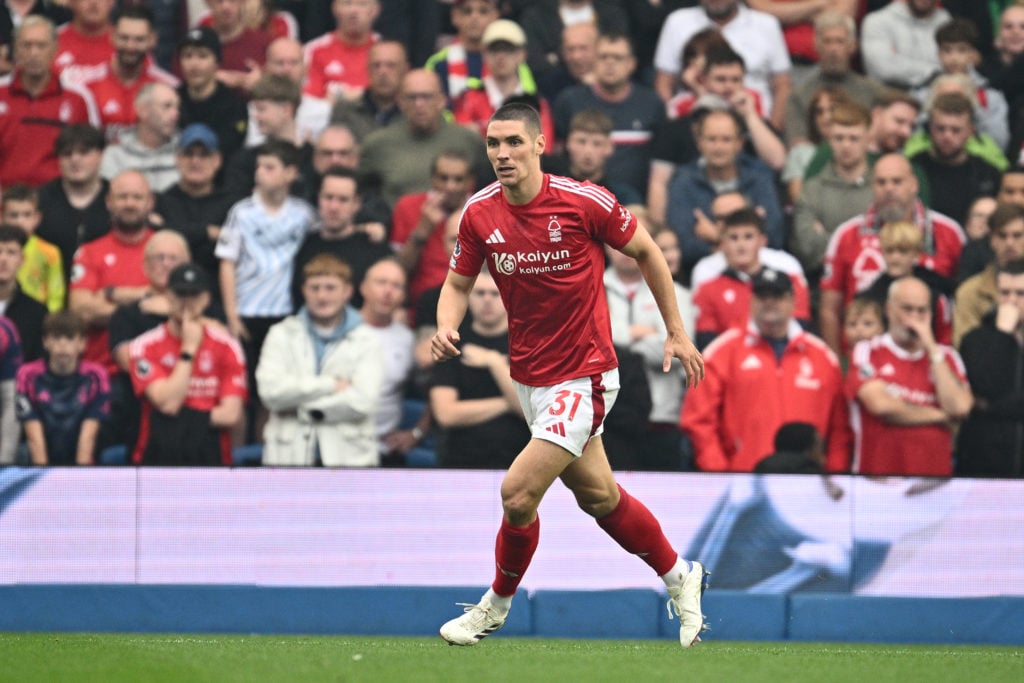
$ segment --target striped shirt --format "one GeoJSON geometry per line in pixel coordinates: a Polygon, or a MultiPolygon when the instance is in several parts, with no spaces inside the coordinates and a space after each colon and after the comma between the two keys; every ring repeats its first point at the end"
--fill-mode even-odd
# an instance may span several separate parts
{"type": "Polygon", "coordinates": [[[306,201],[290,196],[276,213],[270,213],[255,192],[251,197],[239,201],[230,209],[214,253],[218,258],[235,262],[236,268],[236,296],[239,315],[247,317],[270,317],[292,314],[290,291],[294,259],[305,237],[313,228],[315,216],[313,208],[306,201]]]}

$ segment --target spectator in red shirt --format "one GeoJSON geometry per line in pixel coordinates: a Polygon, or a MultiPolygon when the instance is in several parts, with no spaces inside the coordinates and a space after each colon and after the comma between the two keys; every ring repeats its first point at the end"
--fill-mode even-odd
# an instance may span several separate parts
{"type": "Polygon", "coordinates": [[[841,471],[848,468],[850,438],[847,403],[843,395],[843,381],[838,359],[820,339],[801,329],[793,317],[795,302],[792,283],[786,273],[765,268],[752,283],[751,322],[747,328],[734,328],[720,335],[704,352],[707,379],[699,391],[689,392],[681,412],[680,425],[692,438],[697,468],[706,471],[751,471],[760,460],[773,451],[775,431],[784,423],[798,421],[811,423],[826,438],[828,470],[841,471]]]}
{"type": "Polygon", "coordinates": [[[339,96],[351,100],[359,99],[368,84],[368,73],[369,49],[379,37],[373,30],[373,25],[380,12],[380,3],[376,0],[333,0],[332,9],[337,25],[336,30],[309,42],[306,47],[306,61],[308,68],[308,76],[305,88],[306,93],[320,98],[335,99],[339,96]]]}
{"type": "Polygon", "coordinates": [[[247,91],[259,77],[265,60],[266,50],[273,38],[270,32],[248,28],[243,13],[244,0],[206,0],[210,13],[210,26],[217,34],[220,41],[222,57],[218,77],[225,85],[247,91]]]}
{"type": "Polygon", "coordinates": [[[74,257],[72,268],[69,308],[80,315],[89,326],[85,359],[103,364],[111,375],[118,371],[108,348],[108,323],[117,306],[134,303],[146,293],[149,283],[144,270],[144,251],[146,243],[153,233],[148,224],[148,218],[153,209],[153,197],[145,177],[137,171],[125,171],[111,181],[107,204],[112,223],[109,234],[80,246],[74,257]]]}
{"type": "Polygon", "coordinates": [[[463,207],[474,185],[471,159],[456,151],[444,151],[433,159],[431,174],[431,190],[404,195],[394,206],[391,242],[399,261],[410,275],[409,303],[412,307],[424,291],[442,285],[449,269],[449,253],[444,243],[444,225],[447,217],[463,207]]]}
{"type": "Polygon", "coordinates": [[[0,86],[0,187],[20,183],[36,186],[59,177],[57,157],[54,150],[56,138],[65,125],[80,123],[98,124],[98,117],[93,98],[87,90],[63,83],[53,62],[57,47],[54,25],[47,18],[35,15],[25,19],[18,31],[14,46],[16,67],[9,81],[0,86]]]}
{"type": "Polygon", "coordinates": [[[146,83],[161,82],[173,87],[178,87],[178,79],[156,66],[150,55],[157,41],[152,11],[143,6],[132,6],[124,9],[119,15],[113,33],[114,53],[101,75],[86,84],[93,94],[108,141],[116,142],[122,130],[135,124],[138,119],[135,110],[134,101],[140,90],[146,83]]]}
{"type": "Polygon", "coordinates": [[[56,64],[66,82],[84,83],[93,79],[102,73],[114,52],[112,37],[111,14],[116,0],[68,0],[68,6],[72,13],[71,21],[61,26],[57,34],[58,48],[56,58],[56,64]]]}
{"type": "Polygon", "coordinates": [[[857,431],[853,467],[853,472],[865,474],[913,476],[948,476],[952,475],[953,427],[969,415],[973,401],[962,360],[955,350],[935,342],[931,326],[931,296],[927,285],[913,276],[895,281],[890,289],[886,305],[889,333],[859,343],[854,349],[846,381],[846,393],[855,411],[852,423],[857,431]]]}
{"type": "Polygon", "coordinates": [[[225,329],[201,315],[210,301],[210,277],[196,264],[183,264],[172,271],[169,278],[167,296],[170,308],[168,321],[133,341],[129,351],[133,386],[144,402],[139,438],[131,457],[134,464],[204,466],[231,465],[230,431],[240,423],[247,394],[245,361],[241,348],[225,329]]]}

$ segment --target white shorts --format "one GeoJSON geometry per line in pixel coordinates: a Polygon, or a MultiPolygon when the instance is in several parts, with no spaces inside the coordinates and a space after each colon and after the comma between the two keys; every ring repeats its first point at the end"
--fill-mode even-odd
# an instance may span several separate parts
{"type": "Polygon", "coordinates": [[[532,387],[515,382],[517,393],[533,438],[545,440],[562,447],[576,457],[580,456],[591,438],[602,433],[604,419],[614,404],[619,388],[619,376],[617,368],[598,375],[582,377],[545,387],[532,387]]]}

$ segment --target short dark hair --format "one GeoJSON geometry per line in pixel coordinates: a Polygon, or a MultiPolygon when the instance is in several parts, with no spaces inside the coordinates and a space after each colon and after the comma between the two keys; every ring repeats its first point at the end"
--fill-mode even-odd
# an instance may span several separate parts
{"type": "Polygon", "coordinates": [[[1024,209],[1016,204],[1002,203],[998,203],[996,207],[990,215],[988,219],[988,223],[990,234],[994,236],[1000,233],[1010,222],[1020,219],[1024,219],[1024,209]]]}
{"type": "Polygon", "coordinates": [[[935,97],[931,104],[929,112],[940,112],[944,114],[962,116],[968,116],[973,120],[975,113],[974,107],[969,97],[959,92],[946,92],[935,97]]]}
{"type": "Polygon", "coordinates": [[[145,5],[131,5],[120,10],[116,15],[115,23],[121,19],[126,19],[141,20],[147,22],[152,31],[155,27],[155,18],[151,9],[145,5]]]}
{"type": "Polygon", "coordinates": [[[23,248],[27,241],[28,237],[24,230],[16,226],[8,224],[0,224],[0,244],[15,242],[23,248]]]}
{"type": "Polygon", "coordinates": [[[776,452],[806,452],[813,448],[819,435],[816,427],[812,424],[804,422],[788,422],[781,425],[777,430],[774,437],[774,447],[776,452]]]}
{"type": "Polygon", "coordinates": [[[444,149],[435,155],[431,163],[430,170],[431,176],[437,172],[439,162],[443,159],[450,159],[458,161],[465,164],[470,173],[472,173],[472,160],[468,154],[461,150],[455,149],[444,149]]]}
{"type": "Polygon", "coordinates": [[[626,42],[629,48],[631,55],[635,56],[635,51],[632,36],[627,32],[616,29],[607,29],[600,32],[597,39],[598,41],[611,42],[618,42],[622,41],[626,42]]]}
{"type": "Polygon", "coordinates": [[[38,208],[39,202],[38,191],[33,187],[23,184],[15,184],[3,189],[3,201],[30,202],[38,208]]]}
{"type": "Polygon", "coordinates": [[[614,123],[610,117],[604,112],[598,109],[585,109],[575,114],[570,121],[568,133],[578,132],[598,134],[602,135],[606,137],[610,137],[614,129],[614,123]]]}
{"type": "Polygon", "coordinates": [[[1014,259],[1000,266],[996,266],[996,270],[997,274],[1005,274],[1015,276],[1024,274],[1024,259],[1014,259]]]}
{"type": "Polygon", "coordinates": [[[745,207],[736,210],[730,213],[724,218],[722,228],[723,231],[731,227],[752,226],[762,233],[765,233],[765,222],[760,213],[753,208],[749,207],[745,207]]]}
{"type": "Polygon", "coordinates": [[[744,58],[726,42],[709,46],[704,55],[705,62],[703,72],[704,74],[708,74],[713,67],[717,66],[738,64],[745,73],[746,69],[744,58]]]}
{"type": "Polygon", "coordinates": [[[703,57],[710,47],[728,43],[724,37],[718,29],[714,27],[709,27],[699,31],[691,36],[684,45],[681,52],[681,66],[684,71],[697,57],[703,57]]]}
{"type": "Polygon", "coordinates": [[[957,17],[941,25],[935,32],[935,38],[936,44],[940,46],[957,43],[965,43],[976,49],[979,42],[979,36],[977,28],[974,22],[968,19],[957,17]]]}
{"type": "Polygon", "coordinates": [[[322,179],[330,177],[334,178],[349,179],[356,183],[357,187],[358,187],[360,181],[358,172],[353,169],[337,165],[328,168],[323,174],[322,179]]]}
{"type": "Polygon", "coordinates": [[[256,157],[265,156],[273,156],[280,160],[283,165],[287,167],[298,167],[300,163],[300,153],[297,147],[292,143],[284,140],[272,139],[263,143],[256,148],[256,157]]]}
{"type": "Polygon", "coordinates": [[[41,328],[43,338],[63,337],[70,338],[77,338],[86,336],[87,327],[83,319],[77,314],[69,310],[63,310],[54,313],[50,313],[44,318],[41,328]]]}
{"type": "Polygon", "coordinates": [[[103,151],[106,145],[105,135],[96,127],[83,123],[64,126],[57,135],[55,142],[54,151],[57,156],[64,156],[76,150],[93,151],[91,150],[103,151]]]}
{"type": "Polygon", "coordinates": [[[503,104],[490,118],[489,122],[498,121],[519,121],[524,124],[529,134],[535,137],[541,134],[541,126],[539,112],[533,107],[523,103],[513,102],[514,103],[503,104]]]}
{"type": "Polygon", "coordinates": [[[920,112],[922,108],[921,102],[906,92],[893,88],[883,88],[874,98],[872,102],[872,109],[878,108],[885,109],[898,103],[907,105],[915,109],[915,111],[920,112]]]}

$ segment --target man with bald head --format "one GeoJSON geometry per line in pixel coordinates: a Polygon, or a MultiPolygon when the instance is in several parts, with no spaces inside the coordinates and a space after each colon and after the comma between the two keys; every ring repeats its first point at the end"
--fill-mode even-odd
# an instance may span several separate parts
{"type": "Polygon", "coordinates": [[[853,351],[846,382],[847,398],[854,402],[860,418],[852,421],[856,433],[853,471],[860,474],[916,476],[952,476],[952,428],[969,415],[973,401],[962,360],[954,349],[937,343],[932,335],[930,290],[924,282],[914,277],[903,277],[890,286],[886,305],[889,332],[857,344],[853,351]]]}
{"type": "Polygon", "coordinates": [[[80,247],[73,258],[69,302],[69,308],[80,315],[89,326],[85,358],[103,364],[111,374],[118,372],[108,349],[108,327],[111,316],[118,306],[136,302],[145,295],[149,282],[144,267],[145,245],[154,233],[147,224],[154,202],[150,187],[143,174],[137,171],[124,171],[112,179],[107,197],[107,205],[112,224],[109,233],[80,247]]]}
{"type": "Polygon", "coordinates": [[[590,22],[569,24],[562,29],[561,42],[561,63],[537,78],[538,89],[545,99],[552,102],[561,91],[569,87],[582,84],[589,85],[594,82],[594,70],[597,60],[597,46],[598,30],[596,25],[590,22]]]}
{"type": "Polygon", "coordinates": [[[844,307],[857,293],[867,289],[885,269],[878,233],[885,223],[908,220],[921,228],[925,236],[925,248],[921,256],[920,264],[946,277],[954,276],[966,238],[960,225],[944,215],[927,209],[918,198],[918,182],[909,161],[898,153],[883,155],[875,164],[871,181],[873,201],[865,213],[854,217],[839,226],[830,239],[824,258],[824,272],[821,280],[820,325],[822,336],[835,351],[841,352],[841,322],[844,307]]]}
{"type": "Polygon", "coordinates": [[[477,177],[493,178],[478,134],[460,125],[446,121],[443,115],[446,104],[438,76],[434,72],[423,69],[415,69],[407,73],[402,80],[398,101],[403,117],[369,135],[363,143],[361,169],[368,174],[375,174],[382,180],[382,196],[392,208],[401,195],[428,190],[431,184],[431,166],[434,158],[442,151],[457,150],[474,160],[474,172],[477,177]]]}

